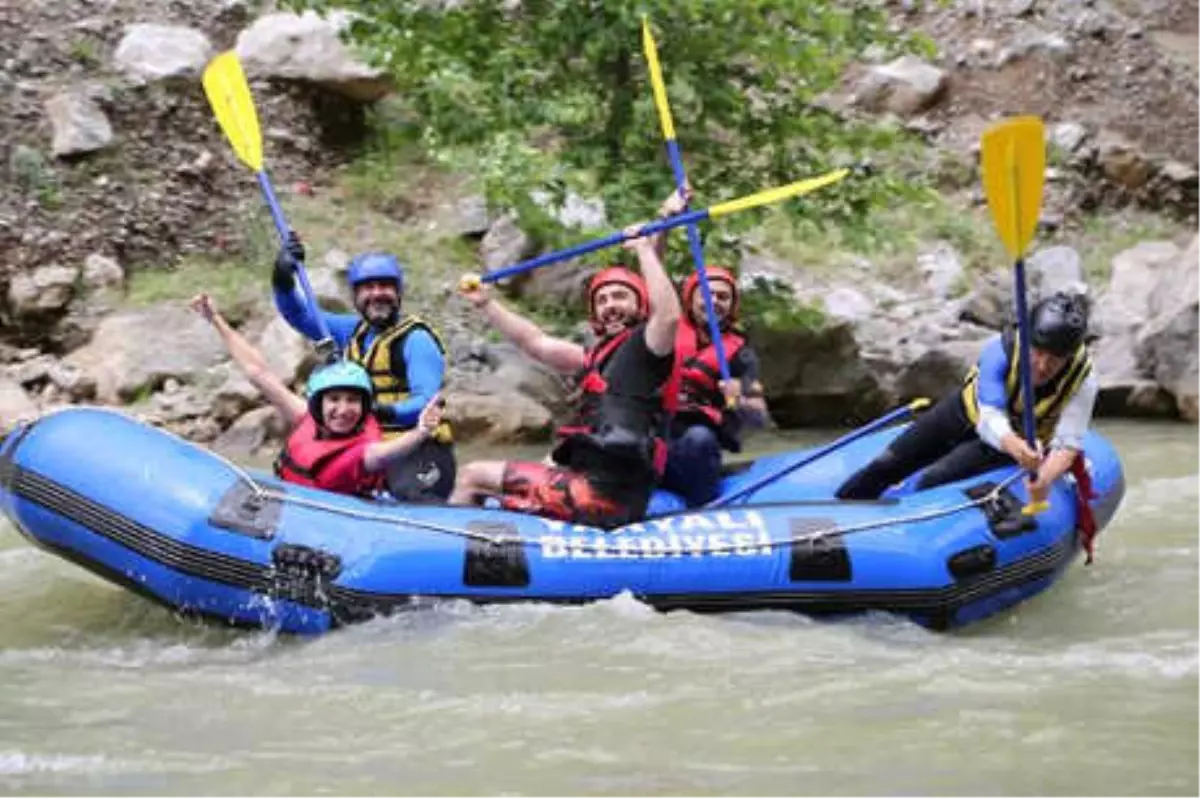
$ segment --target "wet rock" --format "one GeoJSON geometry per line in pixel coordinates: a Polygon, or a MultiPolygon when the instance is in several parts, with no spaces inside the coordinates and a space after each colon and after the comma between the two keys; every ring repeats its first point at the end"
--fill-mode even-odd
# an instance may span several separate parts
{"type": "Polygon", "coordinates": [[[1134,190],[1139,189],[1147,183],[1151,176],[1153,169],[1151,162],[1137,146],[1115,133],[1104,131],[1097,142],[1099,164],[1105,176],[1117,184],[1127,189],[1134,190]]]}
{"type": "Polygon", "coordinates": [[[53,132],[51,147],[52,154],[56,157],[84,154],[103,149],[113,142],[114,134],[109,120],[88,89],[83,87],[75,87],[55,95],[45,102],[45,111],[50,121],[53,132]]]}
{"type": "Polygon", "coordinates": [[[1138,359],[1136,349],[1138,333],[1150,315],[1150,295],[1158,284],[1160,275],[1166,265],[1175,261],[1180,255],[1178,248],[1169,242],[1144,242],[1120,253],[1113,259],[1109,284],[1097,302],[1093,315],[1093,326],[1100,336],[1093,348],[1093,356],[1100,387],[1100,401],[1107,409],[1127,400],[1138,399],[1142,406],[1157,405],[1156,401],[1147,402],[1143,383],[1153,382],[1152,375],[1146,373],[1138,359]]]}
{"type": "Polygon", "coordinates": [[[511,442],[539,442],[550,439],[552,419],[547,409],[526,395],[519,393],[510,394],[500,393],[487,394],[469,391],[454,391],[447,395],[446,416],[454,426],[457,435],[464,439],[477,440],[491,444],[511,442]]]}
{"type": "Polygon", "coordinates": [[[219,337],[202,318],[181,305],[165,304],[141,310],[125,311],[108,316],[98,325],[91,342],[67,356],[66,361],[87,373],[96,380],[98,400],[109,403],[133,400],[157,388],[170,377],[189,382],[225,357],[225,351],[219,337]]]}
{"type": "Polygon", "coordinates": [[[118,262],[114,259],[98,253],[94,253],[85,257],[82,274],[82,287],[93,290],[111,288],[122,289],[125,279],[125,274],[118,262]]]}
{"type": "Polygon", "coordinates": [[[1087,296],[1089,291],[1080,255],[1074,248],[1066,246],[1053,246],[1036,250],[1026,260],[1029,293],[1031,303],[1060,291],[1087,296]]]}
{"type": "Polygon", "coordinates": [[[40,316],[60,312],[66,308],[74,294],[76,282],[80,273],[79,268],[54,264],[41,267],[31,272],[19,272],[11,278],[8,293],[8,303],[11,310],[19,317],[40,316]]]}
{"type": "Polygon", "coordinates": [[[213,54],[213,48],[207,37],[200,31],[181,26],[139,23],[128,26],[114,53],[114,66],[128,78],[136,82],[145,82],[175,78],[198,77],[213,54]]]}
{"type": "Polygon", "coordinates": [[[1012,274],[1007,270],[993,270],[974,282],[974,286],[963,303],[960,312],[960,320],[967,321],[995,330],[999,330],[1012,319],[1013,297],[1012,274]]]}
{"type": "Polygon", "coordinates": [[[495,221],[484,236],[480,245],[480,255],[485,271],[493,271],[520,262],[532,253],[533,243],[532,239],[518,227],[515,217],[511,214],[505,214],[495,221]]]}
{"type": "Polygon", "coordinates": [[[964,278],[964,271],[960,256],[954,248],[944,243],[939,243],[931,247],[925,249],[918,254],[918,267],[924,277],[926,285],[935,297],[943,299],[951,297],[960,287],[964,278]]]}
{"type": "Polygon", "coordinates": [[[34,420],[39,413],[37,404],[33,400],[18,383],[10,379],[0,377],[0,432],[7,432],[18,422],[34,420]]]}
{"type": "Polygon", "coordinates": [[[873,112],[889,111],[904,116],[909,116],[925,110],[936,104],[945,92],[948,84],[946,73],[914,56],[906,55],[888,63],[871,68],[856,89],[856,104],[865,110],[873,112]]]}
{"type": "Polygon", "coordinates": [[[783,330],[753,327],[748,331],[760,360],[761,376],[773,419],[782,427],[799,426],[841,425],[850,419],[871,417],[887,406],[888,398],[878,376],[860,357],[853,325],[847,322],[838,322],[813,330],[805,329],[783,330]]]}
{"type": "Polygon", "coordinates": [[[1067,154],[1074,154],[1082,147],[1086,140],[1088,135],[1086,128],[1082,125],[1072,122],[1064,122],[1053,126],[1050,137],[1052,144],[1067,154]]]}
{"type": "Polygon", "coordinates": [[[62,361],[57,360],[47,369],[47,376],[51,384],[56,386],[73,401],[83,401],[93,399],[96,393],[96,382],[92,377],[80,369],[62,361]]]}
{"type": "Polygon", "coordinates": [[[357,101],[370,102],[380,99],[390,93],[392,85],[384,71],[371,67],[359,60],[341,40],[339,34],[350,22],[353,16],[339,9],[323,17],[309,10],[302,14],[274,13],[263,15],[238,36],[236,50],[248,73],[254,76],[310,82],[327,87],[357,101]]]}
{"type": "Polygon", "coordinates": [[[309,280],[319,305],[327,311],[338,313],[354,312],[352,293],[346,280],[333,269],[322,267],[306,269],[309,280]]]}
{"type": "Polygon", "coordinates": [[[571,261],[548,268],[538,269],[513,278],[511,284],[515,292],[523,298],[543,307],[552,308],[585,308],[586,287],[596,269],[594,265],[577,261],[571,261]]]}
{"type": "Polygon", "coordinates": [[[1146,323],[1138,332],[1135,353],[1141,372],[1152,377],[1155,382],[1174,396],[1180,416],[1194,423],[1197,419],[1197,390],[1200,377],[1197,361],[1200,344],[1197,331],[1200,314],[1200,281],[1198,277],[1200,258],[1199,238],[1193,238],[1187,250],[1164,265],[1157,283],[1148,296],[1148,315],[1146,323]]]}
{"type": "Polygon", "coordinates": [[[486,198],[481,195],[472,195],[458,200],[453,204],[451,225],[455,234],[465,237],[474,237],[486,235],[491,225],[486,198]]]}
{"type": "Polygon", "coordinates": [[[168,386],[172,380],[168,380],[168,384],[164,386],[164,390],[153,395],[151,399],[151,407],[164,422],[174,422],[206,416],[211,408],[208,394],[193,387],[183,388],[176,383],[173,391],[168,386]]]}
{"type": "Polygon", "coordinates": [[[281,444],[288,433],[284,421],[273,407],[267,406],[251,410],[238,417],[213,443],[213,449],[224,456],[235,459],[243,459],[274,452],[281,444]]]}
{"type": "Polygon", "coordinates": [[[536,204],[551,215],[564,227],[590,230],[608,227],[605,204],[600,198],[585,199],[572,190],[566,191],[561,204],[557,204],[550,192],[535,190],[530,195],[536,204]]]}

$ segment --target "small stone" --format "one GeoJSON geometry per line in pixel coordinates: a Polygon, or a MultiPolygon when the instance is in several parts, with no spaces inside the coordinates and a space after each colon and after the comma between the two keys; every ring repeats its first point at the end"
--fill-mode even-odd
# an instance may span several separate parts
{"type": "Polygon", "coordinates": [[[90,288],[103,288],[113,286],[119,286],[124,283],[125,275],[119,264],[114,259],[98,253],[92,253],[85,258],[83,270],[83,286],[90,288]]]}
{"type": "Polygon", "coordinates": [[[114,138],[113,130],[105,114],[86,91],[78,88],[57,94],[45,102],[45,108],[53,129],[52,154],[56,157],[92,152],[108,146],[114,138]]]}

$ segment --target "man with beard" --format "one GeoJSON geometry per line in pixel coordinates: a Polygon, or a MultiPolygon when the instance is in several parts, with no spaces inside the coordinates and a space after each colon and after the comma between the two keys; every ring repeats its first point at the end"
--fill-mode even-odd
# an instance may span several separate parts
{"type": "Polygon", "coordinates": [[[637,255],[644,278],[623,267],[610,266],[597,273],[589,283],[587,295],[590,322],[598,340],[588,348],[549,335],[490,296],[475,279],[465,279],[459,288],[465,297],[485,314],[491,324],[531,357],[565,374],[576,374],[579,393],[575,417],[557,431],[559,440],[551,455],[552,464],[514,461],[478,461],[462,468],[450,504],[477,504],[489,497],[498,497],[502,508],[611,529],[642,519],[665,460],[663,389],[671,373],[675,334],[681,313],[675,292],[650,239],[634,237],[623,246],[637,255]]]}
{"type": "MultiPolygon", "coordinates": [[[[389,253],[373,252],[356,255],[349,264],[348,277],[358,314],[339,314],[313,309],[322,314],[329,332],[348,359],[361,365],[370,375],[375,391],[375,415],[387,440],[415,427],[424,408],[442,389],[445,366],[445,349],[436,332],[418,317],[400,314],[404,288],[403,270],[397,258],[389,253]]],[[[387,486],[394,497],[402,501],[429,502],[445,499],[453,488],[456,472],[450,425],[444,420],[418,450],[387,469],[387,486]]],[[[295,330],[314,340],[319,337],[319,324],[296,288],[295,263],[304,261],[305,250],[294,232],[276,257],[272,280],[275,303],[282,316],[295,330]]]]}

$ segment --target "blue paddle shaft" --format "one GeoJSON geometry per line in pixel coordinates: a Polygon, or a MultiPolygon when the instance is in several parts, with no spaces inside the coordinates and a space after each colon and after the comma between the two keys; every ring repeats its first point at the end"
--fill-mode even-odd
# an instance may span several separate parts
{"type": "MultiPolygon", "coordinates": [[[[730,373],[719,325],[713,302],[704,261],[703,250],[698,227],[695,223],[687,224],[687,235],[693,261],[698,277],[698,283],[704,302],[710,337],[716,352],[721,380],[730,380],[730,373]]],[[[677,140],[669,138],[665,144],[677,187],[681,191],[686,181],[686,176],[677,140]]],[[[685,315],[691,312],[691,308],[684,308],[685,315]]]]}
{"type": "MultiPolygon", "coordinates": [[[[262,170],[256,173],[259,184],[281,241],[285,246],[290,231],[282,210],[266,171],[262,170]]],[[[328,341],[332,339],[324,317],[317,303],[316,298],[302,263],[297,261],[294,265],[304,298],[309,310],[317,325],[321,336],[321,341],[328,341]]]]}
{"type": "Polygon", "coordinates": [[[912,413],[914,409],[910,404],[895,409],[881,417],[829,443],[797,461],[775,472],[766,475],[730,495],[718,498],[705,505],[705,510],[725,506],[736,500],[750,495],[769,484],[804,466],[808,465],[823,457],[912,413]]]}
{"type": "Polygon", "coordinates": [[[638,236],[629,236],[622,230],[601,238],[571,246],[561,250],[541,255],[531,259],[484,274],[480,278],[482,282],[490,283],[532,270],[567,260],[622,243],[630,238],[646,236],[665,230],[702,221],[708,218],[709,209],[691,211],[644,225],[638,236]]]}
{"type": "MultiPolygon", "coordinates": [[[[1034,421],[1034,397],[1032,381],[1030,332],[1030,321],[1028,317],[1026,295],[1025,266],[1023,258],[1016,260],[1014,272],[1014,291],[1018,324],[1019,370],[1024,436],[1030,447],[1036,450],[1036,433],[1034,421]]],[[[1037,471],[1029,471],[1031,478],[1036,478],[1037,471]]]]}

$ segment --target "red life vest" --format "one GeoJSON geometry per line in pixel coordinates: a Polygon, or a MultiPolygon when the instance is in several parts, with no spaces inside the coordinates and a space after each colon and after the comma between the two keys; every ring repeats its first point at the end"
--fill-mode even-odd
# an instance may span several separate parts
{"type": "Polygon", "coordinates": [[[380,475],[368,474],[362,464],[362,445],[382,440],[382,430],[373,415],[369,415],[356,434],[340,437],[321,437],[315,419],[308,413],[293,431],[275,463],[275,472],[283,481],[349,495],[368,495],[381,484],[380,475]]]}
{"type": "MultiPolygon", "coordinates": [[[[568,423],[560,426],[556,431],[558,442],[551,456],[558,462],[565,462],[569,459],[567,452],[573,441],[590,436],[598,430],[602,422],[603,396],[608,391],[609,383],[603,374],[614,354],[633,334],[633,328],[628,328],[599,342],[585,352],[585,364],[576,377],[578,396],[576,413],[568,423]]],[[[656,476],[661,476],[665,468],[667,451],[666,442],[660,434],[652,438],[651,468],[656,476]]]]}
{"type": "MultiPolygon", "coordinates": [[[[674,411],[678,416],[697,418],[719,433],[725,433],[729,440],[721,440],[724,446],[734,451],[741,450],[734,431],[729,429],[724,412],[725,398],[720,388],[720,369],[715,346],[711,342],[700,349],[698,331],[693,324],[685,322],[678,326],[675,345],[675,367],[666,389],[669,396],[674,396],[676,404],[674,411]]],[[[733,329],[721,332],[727,362],[731,362],[746,343],[744,335],[733,329]]]]}

